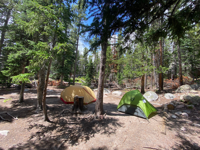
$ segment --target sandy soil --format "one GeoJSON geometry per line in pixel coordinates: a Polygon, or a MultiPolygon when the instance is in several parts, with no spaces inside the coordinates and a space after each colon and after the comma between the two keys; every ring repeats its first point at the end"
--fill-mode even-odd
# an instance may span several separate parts
{"type": "MultiPolygon", "coordinates": [[[[76,116],[71,113],[71,105],[64,104],[59,98],[60,93],[63,89],[58,89],[54,87],[48,87],[47,105],[49,106],[48,115],[52,122],[50,123],[43,121],[43,114],[35,112],[36,104],[36,99],[37,97],[35,88],[25,92],[25,99],[24,103],[18,104],[19,91],[14,89],[0,90],[0,95],[10,100],[3,102],[3,99],[0,99],[0,113],[6,112],[19,119],[14,119],[5,114],[0,115],[9,120],[10,121],[0,121],[0,130],[10,130],[7,136],[0,135],[0,149],[7,149],[11,150],[22,149],[31,149],[44,150],[48,149],[55,150],[63,150],[67,149],[72,150],[80,149],[87,150],[131,150],[166,149],[183,149],[187,150],[200,149],[200,126],[194,126],[192,123],[200,124],[200,116],[199,118],[200,110],[198,106],[196,109],[190,110],[189,118],[180,118],[174,119],[166,118],[161,110],[161,105],[174,100],[168,100],[164,98],[164,93],[159,94],[159,100],[152,103],[159,111],[157,115],[149,119],[149,123],[147,120],[119,112],[118,112],[116,108],[122,96],[116,96],[109,94],[104,96],[104,107],[106,114],[103,119],[94,119],[93,114],[95,103],[87,105],[87,110],[82,114],[76,116]]],[[[175,100],[179,100],[181,94],[175,94],[176,96],[175,100]]],[[[123,94],[126,92],[123,89],[123,94]]]]}

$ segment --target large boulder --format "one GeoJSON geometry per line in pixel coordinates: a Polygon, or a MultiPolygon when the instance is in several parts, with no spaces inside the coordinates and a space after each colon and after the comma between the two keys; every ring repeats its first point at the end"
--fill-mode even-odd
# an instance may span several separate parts
{"type": "Polygon", "coordinates": [[[153,91],[150,91],[146,92],[143,96],[149,101],[156,101],[158,99],[158,95],[154,92],[153,91]]]}
{"type": "Polygon", "coordinates": [[[187,94],[189,95],[184,95],[183,97],[184,101],[185,101],[194,105],[199,105],[200,103],[200,97],[197,95],[187,94]]]}
{"type": "Polygon", "coordinates": [[[190,87],[192,86],[185,84],[187,85],[183,85],[179,87],[178,88],[175,92],[177,93],[181,93],[188,92],[193,89],[190,87]]]}
{"type": "Polygon", "coordinates": [[[174,99],[176,97],[174,95],[170,93],[167,93],[163,96],[167,99],[174,99]]]}
{"type": "Polygon", "coordinates": [[[112,95],[119,96],[123,95],[122,94],[122,92],[120,91],[116,91],[112,92],[112,95]]]}
{"type": "MultiPolygon", "coordinates": [[[[111,92],[111,91],[105,88],[104,89],[103,94],[110,94],[111,92]]],[[[97,92],[98,92],[98,89],[95,89],[92,91],[97,92]]]]}
{"type": "Polygon", "coordinates": [[[200,84],[192,84],[191,87],[193,90],[198,90],[200,88],[200,84]]]}

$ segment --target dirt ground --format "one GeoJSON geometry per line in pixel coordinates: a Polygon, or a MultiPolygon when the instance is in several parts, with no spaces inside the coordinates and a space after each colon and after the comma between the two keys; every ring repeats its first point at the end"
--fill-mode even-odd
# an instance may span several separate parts
{"type": "MultiPolygon", "coordinates": [[[[149,123],[147,120],[119,112],[118,112],[116,108],[122,96],[115,96],[111,94],[104,95],[104,109],[107,115],[102,119],[94,119],[93,114],[95,103],[87,105],[87,109],[84,113],[77,116],[71,114],[71,109],[72,105],[65,105],[60,99],[60,94],[63,89],[58,89],[55,87],[48,87],[47,105],[49,106],[48,113],[51,123],[45,122],[43,120],[43,114],[35,112],[36,104],[36,89],[32,88],[25,92],[25,99],[24,103],[18,104],[19,91],[14,89],[6,89],[0,90],[0,96],[4,96],[7,101],[3,103],[3,99],[0,99],[0,113],[7,112],[18,119],[14,119],[5,114],[0,115],[9,121],[0,121],[0,130],[9,130],[7,136],[0,135],[0,149],[19,150],[23,149],[27,150],[31,149],[44,150],[67,150],[65,149],[74,150],[78,149],[89,150],[145,150],[152,149],[156,150],[171,149],[182,149],[187,150],[200,149],[200,126],[194,126],[192,123],[200,124],[200,111],[199,107],[191,110],[188,118],[183,118],[171,119],[165,117],[161,110],[161,105],[175,100],[179,100],[181,95],[180,93],[174,93],[176,97],[174,100],[166,100],[163,93],[159,94],[159,100],[151,103],[159,110],[157,115],[149,119],[149,123]]],[[[127,91],[123,90],[123,94],[127,91]]]]}

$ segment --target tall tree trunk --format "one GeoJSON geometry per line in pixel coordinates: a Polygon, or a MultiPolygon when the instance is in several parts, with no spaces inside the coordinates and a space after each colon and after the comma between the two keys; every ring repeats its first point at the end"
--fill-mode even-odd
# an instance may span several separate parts
{"type": "MultiPolygon", "coordinates": [[[[20,91],[19,102],[20,103],[24,102],[24,92],[25,84],[26,83],[22,82],[20,91]]],[[[26,73],[25,72],[25,63],[23,66],[22,74],[26,73]]]]}
{"type": "MultiPolygon", "coordinates": [[[[163,73],[159,73],[159,89],[160,91],[163,90],[163,73]]],[[[161,37],[160,44],[160,67],[162,67],[162,61],[163,63],[162,57],[163,59],[162,51],[163,53],[162,46],[162,39],[161,37]]]]}
{"type": "Polygon", "coordinates": [[[141,79],[141,93],[145,93],[144,86],[144,79],[145,75],[143,75],[141,79]]]}
{"type": "Polygon", "coordinates": [[[179,84],[182,85],[183,85],[182,71],[182,65],[181,52],[180,45],[180,41],[178,41],[178,54],[179,68],[179,84]]]}
{"type": "Polygon", "coordinates": [[[24,101],[24,92],[25,84],[24,81],[21,85],[20,95],[19,99],[19,103],[25,102],[24,101]]]}
{"type": "Polygon", "coordinates": [[[50,121],[47,115],[46,100],[47,87],[49,78],[50,70],[52,59],[51,57],[50,59],[47,72],[46,81],[44,89],[43,98],[42,102],[43,106],[44,120],[45,121],[51,122],[50,121]]]}
{"type": "Polygon", "coordinates": [[[43,65],[39,72],[38,84],[37,91],[37,110],[42,110],[42,102],[43,94],[45,83],[45,71],[46,73],[45,65],[43,65]]]}
{"type": "MultiPolygon", "coordinates": [[[[147,89],[147,77],[148,79],[147,73],[145,73],[144,86],[145,89],[147,89]]],[[[146,69],[145,71],[147,71],[146,69]]]]}
{"type": "Polygon", "coordinates": [[[153,58],[154,68],[154,72],[153,70],[154,74],[154,80],[155,78],[154,83],[156,88],[157,88],[158,80],[156,70],[155,68],[157,68],[156,61],[155,54],[153,54],[153,58]]]}
{"type": "MultiPolygon", "coordinates": [[[[141,79],[141,93],[145,93],[144,86],[144,81],[145,75],[143,75],[141,79]]],[[[144,55],[143,53],[142,60],[144,60],[144,55]]],[[[144,69],[144,66],[141,67],[144,69]]]]}
{"type": "Polygon", "coordinates": [[[73,85],[75,85],[75,79],[76,73],[77,61],[78,47],[79,41],[79,37],[80,27],[79,25],[78,32],[77,43],[76,52],[74,65],[74,69],[73,80],[73,85]]]}
{"type": "Polygon", "coordinates": [[[103,106],[103,98],[104,82],[105,71],[106,59],[107,43],[107,38],[106,40],[102,45],[101,57],[100,68],[99,78],[98,85],[98,90],[96,103],[95,108],[95,115],[97,115],[98,116],[103,114],[104,113],[103,106]]]}
{"type": "Polygon", "coordinates": [[[4,41],[5,37],[5,35],[7,28],[6,30],[10,16],[11,12],[11,9],[8,9],[8,10],[4,24],[3,29],[1,33],[0,47],[0,55],[1,57],[1,53],[4,41]]]}

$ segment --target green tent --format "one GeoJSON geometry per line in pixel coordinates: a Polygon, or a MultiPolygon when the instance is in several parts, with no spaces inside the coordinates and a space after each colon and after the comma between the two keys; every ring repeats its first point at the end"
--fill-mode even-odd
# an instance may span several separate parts
{"type": "Polygon", "coordinates": [[[150,103],[146,100],[140,92],[139,90],[134,90],[127,92],[122,98],[118,106],[117,107],[118,111],[119,111],[130,114],[144,118],[148,119],[149,118],[156,114],[157,111],[155,107],[150,103]]]}

